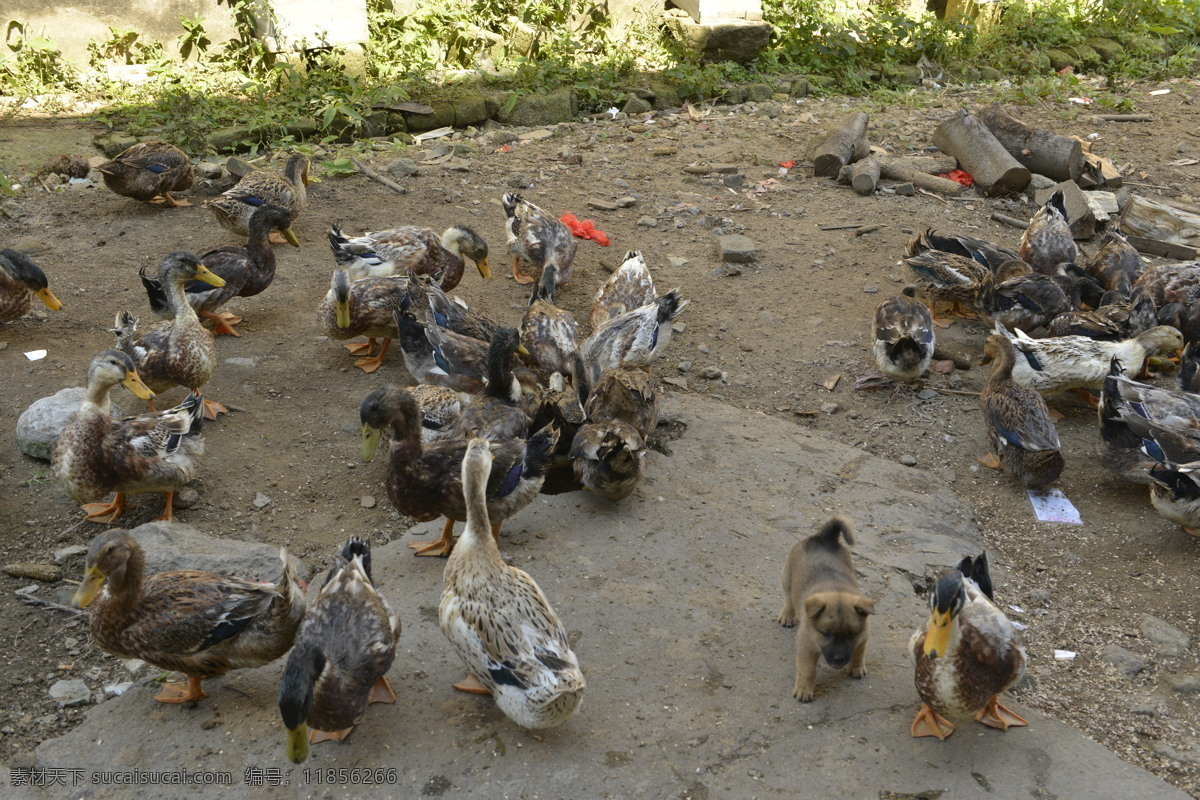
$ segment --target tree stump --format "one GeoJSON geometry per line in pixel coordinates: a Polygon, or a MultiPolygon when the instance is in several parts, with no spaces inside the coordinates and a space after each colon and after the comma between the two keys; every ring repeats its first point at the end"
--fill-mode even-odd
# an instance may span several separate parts
{"type": "Polygon", "coordinates": [[[1085,162],[1082,145],[1078,140],[1045,130],[1031,128],[998,104],[992,104],[978,113],[977,117],[1016,160],[1034,173],[1044,175],[1057,181],[1078,180],[1083,171],[1085,162]]]}
{"type": "Polygon", "coordinates": [[[880,176],[881,169],[879,160],[875,156],[871,156],[840,168],[837,179],[838,183],[849,184],[859,195],[868,196],[874,193],[880,176]]]}
{"type": "Polygon", "coordinates": [[[975,182],[986,195],[998,195],[1018,193],[1028,185],[1031,179],[1031,172],[1014,159],[992,133],[964,108],[939,126],[933,134],[933,142],[941,150],[955,157],[962,168],[972,176],[975,182]]]}
{"type": "Polygon", "coordinates": [[[870,151],[866,133],[869,116],[864,112],[852,112],[839,120],[831,127],[822,143],[813,151],[814,176],[836,178],[842,167],[866,157],[870,151]]]}

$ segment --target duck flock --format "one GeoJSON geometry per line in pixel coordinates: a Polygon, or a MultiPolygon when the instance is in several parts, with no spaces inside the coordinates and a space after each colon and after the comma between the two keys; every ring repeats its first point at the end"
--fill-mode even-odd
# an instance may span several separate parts
{"type": "MultiPolygon", "coordinates": [[[[456,689],[490,695],[509,718],[528,729],[559,726],[577,710],[586,684],[561,622],[531,575],[504,562],[497,545],[502,523],[529,505],[554,473],[614,503],[630,496],[644,475],[647,438],[658,422],[658,400],[648,367],[670,343],[673,321],[689,303],[675,289],[659,294],[642,255],[632,251],[595,294],[585,339],[574,316],[554,303],[572,277],[576,243],[567,226],[520,196],[507,193],[502,200],[513,279],[532,288],[526,312],[510,327],[453,294],[470,262],[489,280],[488,244],[465,225],[438,232],[411,226],[353,236],[332,225],[328,237],[335,267],[316,317],[329,339],[342,341],[365,373],[379,369],[394,340],[415,386],[384,385],[361,401],[362,459],[387,449],[387,495],[399,513],[419,521],[445,519],[439,538],[411,545],[418,555],[447,557],[438,622],[469,673],[456,689]]],[[[1016,250],[966,236],[917,235],[904,256],[916,285],[878,305],[874,319],[874,358],[885,378],[905,384],[920,380],[935,358],[938,301],[989,323],[983,358],[993,365],[979,399],[992,452],[980,460],[1032,489],[1051,485],[1065,468],[1053,414],[1042,395],[1074,390],[1099,409],[1099,460],[1122,477],[1150,486],[1151,503],[1165,516],[1200,536],[1200,384],[1194,338],[1200,334],[1199,263],[1145,267],[1136,251],[1114,230],[1091,258],[1078,251],[1057,194],[1034,216],[1016,250]],[[1136,378],[1181,353],[1179,389],[1156,388],[1136,378]]],[[[189,570],[145,575],[145,554],[129,532],[112,528],[92,541],[75,605],[90,608],[93,639],[106,651],[184,673],[187,683],[164,687],[160,702],[189,702],[204,697],[202,680],[288,656],[278,698],[291,761],[303,762],[312,742],[344,739],[372,702],[396,701],[385,675],[393,660],[402,624],[373,583],[370,544],[353,537],[306,593],[285,550],[281,580],[269,585],[189,570]]],[[[221,225],[248,241],[202,254],[175,251],[141,274],[154,324],[124,309],[114,317],[115,347],[92,358],[84,402],[57,438],[52,455],[53,474],[90,520],[111,524],[123,514],[128,494],[160,493],[170,521],[174,494],[194,477],[203,455],[202,427],[226,409],[201,393],[217,365],[214,333],[236,336],[241,317],[223,309],[233,299],[267,290],[275,275],[275,244],[298,244],[290,226],[306,205],[307,159],[293,155],[281,172],[253,171],[207,205],[221,225]],[[109,395],[118,383],[149,403],[149,413],[114,419],[109,395]],[[178,386],[191,391],[180,405],[156,412],[154,394],[178,386]]],[[[923,706],[912,733],[943,738],[954,728],[942,715],[971,716],[997,728],[1026,724],[995,699],[1024,673],[1024,656],[1015,627],[994,604],[986,557],[966,558],[931,592],[929,620],[909,644],[923,706]]],[[[194,178],[186,154],[165,142],[146,142],[99,168],[111,190],[128,197],[175,207],[194,178]]],[[[61,308],[40,268],[21,253],[0,250],[0,322],[21,317],[36,296],[51,309],[61,308]]]]}

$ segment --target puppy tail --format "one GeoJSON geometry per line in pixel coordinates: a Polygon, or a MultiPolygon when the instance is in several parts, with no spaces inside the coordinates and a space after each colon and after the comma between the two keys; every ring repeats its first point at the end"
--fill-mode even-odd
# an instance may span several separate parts
{"type": "Polygon", "coordinates": [[[812,538],[829,547],[837,548],[839,534],[843,537],[847,544],[853,545],[854,541],[849,521],[839,517],[834,517],[826,523],[812,538]]]}

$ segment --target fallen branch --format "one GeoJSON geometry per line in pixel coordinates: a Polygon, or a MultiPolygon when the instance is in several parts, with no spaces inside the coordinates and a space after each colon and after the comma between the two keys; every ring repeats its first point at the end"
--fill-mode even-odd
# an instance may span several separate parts
{"type": "Polygon", "coordinates": [[[932,191],[951,196],[956,196],[962,193],[966,187],[955,181],[933,175],[914,169],[904,160],[884,157],[879,159],[881,176],[892,180],[897,180],[912,183],[915,187],[932,191]]]}
{"type": "Polygon", "coordinates": [[[995,211],[990,218],[993,220],[1012,227],[1023,230],[1028,227],[1028,220],[1024,221],[995,211]]]}
{"type": "Polygon", "coordinates": [[[1153,121],[1153,116],[1149,114],[1099,114],[1091,116],[1091,122],[1096,123],[1105,121],[1116,122],[1148,122],[1153,121]]]}
{"type": "Polygon", "coordinates": [[[381,175],[356,158],[351,158],[352,162],[361,173],[367,177],[402,195],[407,194],[407,189],[403,187],[391,180],[381,175]]]}
{"type": "Polygon", "coordinates": [[[39,598],[29,593],[19,590],[13,593],[24,602],[30,605],[46,607],[51,609],[69,613],[76,616],[87,616],[89,612],[39,598]]]}
{"type": "Polygon", "coordinates": [[[928,387],[941,394],[954,395],[979,398],[980,394],[979,392],[973,392],[960,390],[948,389],[931,386],[928,387]]]}

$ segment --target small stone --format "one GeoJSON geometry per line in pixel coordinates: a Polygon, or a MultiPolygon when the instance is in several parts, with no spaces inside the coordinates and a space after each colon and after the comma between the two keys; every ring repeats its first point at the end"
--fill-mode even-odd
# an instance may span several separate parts
{"type": "Polygon", "coordinates": [[[698,353],[705,355],[709,354],[710,350],[707,345],[702,344],[697,347],[698,353]]]}
{"type": "Polygon", "coordinates": [[[938,392],[931,388],[927,388],[918,393],[918,398],[924,400],[928,400],[933,399],[938,396],[938,392]]]}
{"type": "Polygon", "coordinates": [[[88,545],[72,545],[56,550],[53,557],[56,564],[62,564],[75,557],[85,555],[88,549],[88,545]]]}
{"type": "Polygon", "coordinates": [[[204,179],[211,180],[217,180],[221,179],[224,173],[224,168],[219,164],[211,162],[203,161],[195,164],[195,171],[198,176],[204,179]]]}
{"type": "Polygon", "coordinates": [[[608,212],[617,210],[620,206],[613,202],[594,198],[586,201],[586,205],[590,208],[608,212]]]}
{"type": "Polygon", "coordinates": [[[757,260],[757,248],[755,244],[749,237],[738,234],[726,234],[718,238],[718,248],[720,259],[725,262],[732,263],[751,263],[757,260]]]}
{"type": "Polygon", "coordinates": [[[627,189],[631,186],[627,180],[621,178],[617,178],[613,180],[613,185],[619,188],[623,189],[627,189]]]}
{"type": "Polygon", "coordinates": [[[135,685],[132,681],[108,684],[102,688],[106,697],[115,697],[123,694],[135,685]]]}
{"type": "Polygon", "coordinates": [[[518,189],[525,189],[532,186],[532,182],[526,175],[519,173],[512,173],[506,180],[507,185],[511,188],[518,189]]]}
{"type": "Polygon", "coordinates": [[[678,371],[681,373],[685,373],[689,371],[692,367],[692,361],[683,361],[678,363],[678,371]]]}
{"type": "Polygon", "coordinates": [[[197,505],[201,499],[199,493],[194,487],[186,486],[175,492],[173,502],[174,508],[185,509],[191,508],[197,505]]]}
{"type": "Polygon", "coordinates": [[[736,190],[742,188],[745,184],[745,177],[740,174],[733,174],[721,177],[723,185],[736,190]]]}
{"type": "Polygon", "coordinates": [[[135,675],[145,666],[145,662],[140,659],[129,659],[122,661],[123,665],[130,675],[135,675]]]}
{"type": "Polygon", "coordinates": [[[678,150],[672,146],[668,146],[666,147],[656,147],[651,150],[651,155],[657,157],[663,157],[677,154],[678,150]]]}
{"type": "Polygon", "coordinates": [[[375,497],[370,495],[367,495],[360,498],[360,506],[365,509],[371,509],[376,507],[377,501],[375,497]]]}
{"type": "Polygon", "coordinates": [[[1168,678],[1167,682],[1171,687],[1175,691],[1182,694],[1200,694],[1200,674],[1194,674],[1173,675],[1168,678]]]}
{"type": "Polygon", "coordinates": [[[911,183],[901,183],[892,187],[897,195],[908,196],[914,196],[916,192],[915,186],[911,183]]]}
{"type": "Polygon", "coordinates": [[[874,294],[879,292],[879,287],[872,285],[867,285],[863,287],[863,292],[869,294],[874,294]]]}
{"type": "Polygon", "coordinates": [[[460,158],[453,158],[448,161],[441,164],[442,168],[447,171],[466,172],[470,171],[471,165],[471,161],[460,158]]]}
{"type": "Polygon", "coordinates": [[[687,381],[683,378],[667,377],[662,379],[662,383],[684,390],[688,389],[687,381]]]}
{"type": "Polygon", "coordinates": [[[653,107],[651,103],[635,94],[631,94],[622,107],[622,112],[629,115],[643,114],[651,111],[653,107]]]}
{"type": "Polygon", "coordinates": [[[52,685],[49,690],[50,697],[56,701],[60,707],[72,707],[87,704],[91,699],[91,693],[86,684],[81,680],[59,680],[52,685]]]}
{"type": "Polygon", "coordinates": [[[74,637],[68,636],[63,638],[63,646],[68,649],[72,649],[78,646],[78,640],[74,637]]]}
{"type": "MultiPolygon", "coordinates": [[[[391,163],[385,170],[393,177],[398,178],[413,177],[419,175],[420,171],[419,167],[412,159],[402,158],[391,163]]],[[[507,134],[507,132],[497,132],[500,133],[507,134]]]]}
{"type": "Polygon", "coordinates": [[[833,402],[825,403],[820,406],[820,411],[825,414],[831,415],[840,410],[840,404],[833,402]]]}
{"type": "Polygon", "coordinates": [[[899,463],[906,466],[914,466],[918,463],[916,457],[910,454],[903,454],[898,459],[899,463]]]}
{"type": "Polygon", "coordinates": [[[709,171],[719,174],[734,174],[740,171],[736,164],[717,164],[710,167],[709,171]]]}
{"type": "Polygon", "coordinates": [[[636,206],[639,202],[637,198],[630,196],[626,196],[617,199],[614,203],[619,208],[630,208],[636,206]]]}
{"type": "Polygon", "coordinates": [[[708,380],[716,380],[721,378],[721,370],[711,366],[703,369],[698,373],[699,377],[708,380]]]}
{"type": "Polygon", "coordinates": [[[250,368],[256,368],[259,362],[259,358],[255,357],[231,357],[225,359],[225,363],[232,366],[250,368]]]}
{"type": "Polygon", "coordinates": [[[534,141],[544,140],[550,138],[554,135],[553,131],[544,128],[542,129],[536,129],[525,134],[523,138],[534,141]]]}
{"type": "Polygon", "coordinates": [[[650,228],[654,228],[658,227],[658,220],[651,216],[646,215],[639,218],[636,223],[637,227],[650,228]]]}
{"type": "Polygon", "coordinates": [[[1106,646],[1101,652],[1101,656],[1104,661],[1116,668],[1117,672],[1126,678],[1133,678],[1147,667],[1145,663],[1137,654],[1125,648],[1115,644],[1106,646]]]}
{"type": "Polygon", "coordinates": [[[263,509],[271,503],[271,499],[262,492],[257,492],[252,502],[255,507],[259,509],[263,509]]]}
{"type": "Polygon", "coordinates": [[[515,133],[508,130],[498,130],[491,133],[490,136],[492,143],[498,146],[508,145],[519,141],[519,136],[515,133]]]}
{"type": "Polygon", "coordinates": [[[676,334],[682,334],[686,329],[686,323],[678,322],[673,322],[672,325],[672,332],[676,334]]]}
{"type": "Polygon", "coordinates": [[[1192,639],[1187,633],[1161,619],[1148,614],[1143,614],[1141,620],[1141,632],[1144,637],[1153,644],[1157,653],[1162,656],[1175,657],[1187,655],[1192,645],[1192,639]]]}
{"type": "Polygon", "coordinates": [[[678,268],[685,266],[691,263],[689,259],[677,256],[668,256],[667,259],[670,266],[678,268]]]}

